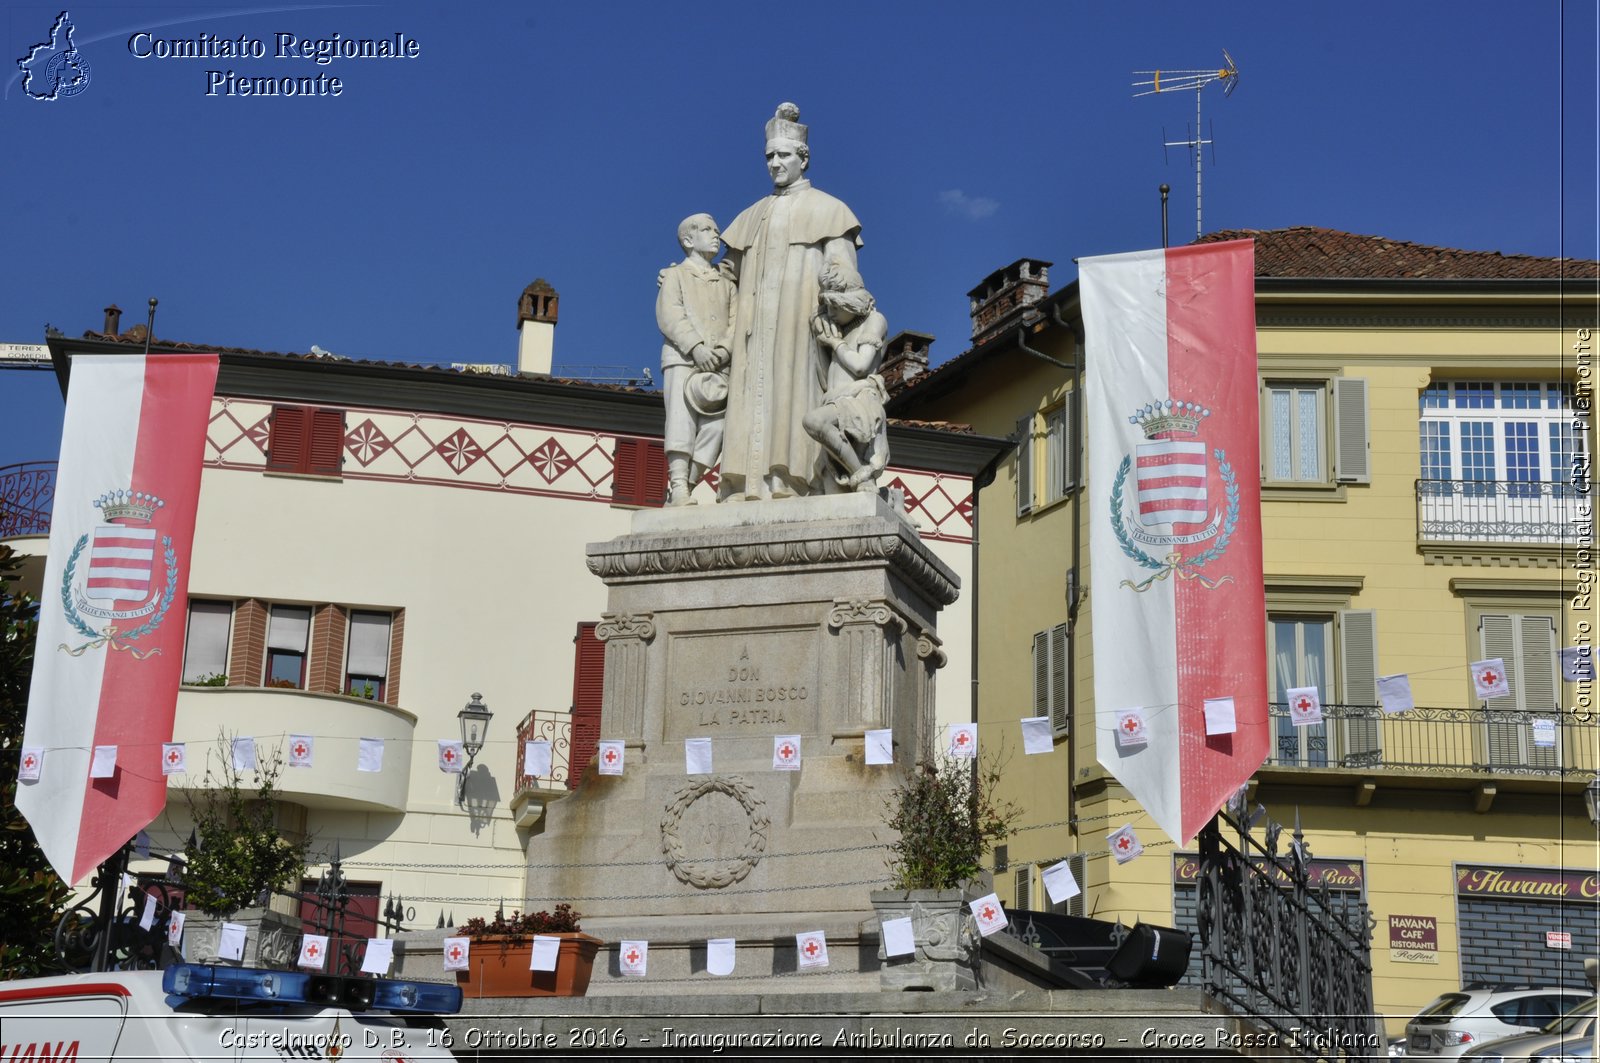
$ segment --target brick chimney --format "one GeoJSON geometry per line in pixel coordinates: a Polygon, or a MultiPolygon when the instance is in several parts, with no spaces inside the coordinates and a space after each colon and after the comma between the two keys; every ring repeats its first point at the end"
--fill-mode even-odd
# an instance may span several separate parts
{"type": "Polygon", "coordinates": [[[1048,270],[1052,263],[1041,260],[1023,258],[991,274],[968,294],[972,321],[972,345],[978,346],[1002,331],[1031,319],[1030,308],[1043,300],[1048,293],[1048,270]]]}
{"type": "Polygon", "coordinates": [[[120,328],[120,321],[121,309],[114,303],[104,308],[104,326],[103,333],[111,338],[118,335],[120,328]]]}
{"type": "Polygon", "coordinates": [[[538,278],[525,288],[519,299],[518,325],[519,335],[518,368],[519,373],[550,375],[553,362],[553,337],[558,311],[558,293],[545,279],[538,278]]]}
{"type": "Polygon", "coordinates": [[[907,330],[898,333],[886,342],[884,358],[879,372],[884,381],[886,389],[892,396],[928,371],[930,348],[935,336],[907,330]]]}

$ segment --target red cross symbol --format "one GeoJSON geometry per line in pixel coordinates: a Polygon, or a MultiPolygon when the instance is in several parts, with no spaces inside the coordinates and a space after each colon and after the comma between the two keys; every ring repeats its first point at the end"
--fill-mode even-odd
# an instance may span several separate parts
{"type": "Polygon", "coordinates": [[[1497,684],[1499,679],[1498,675],[1492,670],[1485,670],[1482,674],[1483,684],[1487,686],[1493,686],[1497,684]]]}
{"type": "Polygon", "coordinates": [[[308,751],[306,744],[302,742],[297,742],[293,748],[293,752],[296,757],[304,757],[308,751]]]}
{"type": "Polygon", "coordinates": [[[446,763],[453,763],[456,757],[456,754],[453,748],[447,746],[443,752],[442,756],[446,763]]]}
{"type": "Polygon", "coordinates": [[[804,946],[804,950],[809,958],[815,958],[820,950],[818,942],[814,939],[808,939],[804,946]]]}
{"type": "Polygon", "coordinates": [[[603,757],[608,764],[614,764],[618,758],[615,748],[608,748],[603,757]]]}
{"type": "Polygon", "coordinates": [[[308,958],[314,959],[318,956],[320,951],[318,945],[314,942],[309,944],[308,944],[305,951],[308,958]]]}
{"type": "Polygon", "coordinates": [[[176,934],[180,926],[179,920],[175,917],[169,922],[169,934],[176,934]]]}
{"type": "Polygon", "coordinates": [[[779,752],[781,758],[786,760],[793,758],[795,751],[792,745],[785,743],[780,747],[779,752]]]}
{"type": "Polygon", "coordinates": [[[985,905],[980,914],[985,922],[993,921],[996,917],[997,913],[993,905],[985,905]]]}
{"type": "Polygon", "coordinates": [[[1131,839],[1125,835],[1118,839],[1116,844],[1120,850],[1126,851],[1131,848],[1131,839]]]}
{"type": "Polygon", "coordinates": [[[1303,696],[1297,701],[1296,706],[1299,711],[1306,712],[1311,709],[1312,703],[1310,699],[1303,696]]]}
{"type": "Polygon", "coordinates": [[[451,961],[458,961],[461,959],[462,953],[461,949],[459,945],[452,945],[450,952],[451,961]]]}
{"type": "Polygon", "coordinates": [[[641,957],[639,951],[636,949],[630,949],[625,958],[630,965],[637,965],[641,957]]]}
{"type": "Polygon", "coordinates": [[[168,751],[167,758],[168,763],[175,764],[182,758],[178,750],[173,749],[168,751]]]}
{"type": "Polygon", "coordinates": [[[963,730],[957,732],[955,738],[955,742],[957,746],[965,746],[971,739],[969,732],[963,730]]]}
{"type": "Polygon", "coordinates": [[[36,764],[36,758],[31,754],[29,754],[24,757],[22,762],[24,767],[30,769],[36,764]]]}
{"type": "Polygon", "coordinates": [[[1130,716],[1123,721],[1123,729],[1130,734],[1136,733],[1139,728],[1139,722],[1137,718],[1130,716]]]}

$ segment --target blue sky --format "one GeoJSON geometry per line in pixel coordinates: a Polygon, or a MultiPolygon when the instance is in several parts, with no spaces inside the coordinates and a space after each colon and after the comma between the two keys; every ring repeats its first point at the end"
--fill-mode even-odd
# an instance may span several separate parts
{"type": "MultiPolygon", "coordinates": [[[[1161,149],[1193,122],[1193,93],[1134,98],[1134,70],[1211,67],[1228,48],[1242,72],[1235,94],[1207,89],[1204,113],[1217,142],[1205,165],[1205,229],[1312,225],[1469,249],[1596,258],[1596,5],[1429,0],[1303,4],[818,2],[777,6],[704,0],[696,5],[499,3],[270,6],[113,3],[69,7],[90,82],[78,95],[45,103],[25,97],[15,60],[46,36],[61,7],[12,3],[4,16],[4,98],[0,102],[6,256],[0,277],[0,342],[40,343],[47,322],[72,336],[100,326],[102,306],[119,303],[125,326],[143,320],[148,297],[160,298],[157,336],[211,344],[421,362],[513,360],[517,293],[539,275],[561,292],[556,371],[588,365],[655,366],[660,346],[652,315],[656,270],[679,257],[673,231],[684,215],[707,210],[723,224],[769,189],[761,158],[763,124],[779,101],[794,100],[811,128],[812,180],[850,205],[864,224],[863,274],[894,329],[933,333],[935,363],[962,352],[970,332],[965,293],[991,271],[1025,255],[1053,261],[1053,288],[1073,280],[1072,258],[1159,245],[1158,184],[1171,184],[1173,242],[1193,236],[1193,173],[1184,150],[1161,149]],[[417,59],[311,61],[273,56],[279,31],[305,38],[407,36],[420,48],[417,59]],[[340,97],[207,97],[208,69],[257,76],[339,76],[340,97]],[[128,43],[141,30],[159,38],[258,38],[265,59],[137,59],[128,43]]],[[[0,370],[0,464],[55,457],[62,404],[48,374],[0,370]]]]}

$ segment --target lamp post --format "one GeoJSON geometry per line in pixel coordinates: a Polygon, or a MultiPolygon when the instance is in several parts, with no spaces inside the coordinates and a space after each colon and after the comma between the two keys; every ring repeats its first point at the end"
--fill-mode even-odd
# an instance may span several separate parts
{"type": "Polygon", "coordinates": [[[458,805],[464,806],[465,784],[476,755],[484,745],[486,735],[492,716],[491,710],[483,703],[481,694],[474,691],[469,701],[458,714],[461,728],[463,750],[466,758],[458,782],[458,805]]]}

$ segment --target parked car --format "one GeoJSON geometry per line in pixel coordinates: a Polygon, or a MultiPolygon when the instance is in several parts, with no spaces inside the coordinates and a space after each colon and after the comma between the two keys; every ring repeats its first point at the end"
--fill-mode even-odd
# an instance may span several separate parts
{"type": "Polygon", "coordinates": [[[1535,1033],[1516,1035],[1487,1042],[1463,1053],[1462,1059],[1483,1063],[1518,1063],[1535,1058],[1547,1058],[1543,1053],[1555,1049],[1561,1049],[1570,1042],[1591,1044],[1597,1019],[1596,998],[1590,998],[1556,1019],[1535,1033]]]}
{"type": "Polygon", "coordinates": [[[1407,1024],[1407,1057],[1456,1058],[1477,1045],[1508,1036],[1536,1031],[1592,996],[1587,989],[1552,986],[1494,986],[1472,985],[1459,991],[1442,994],[1407,1024]]]}
{"type": "Polygon", "coordinates": [[[460,1011],[461,991],[454,985],[318,975],[304,973],[185,964],[158,971],[106,972],[0,982],[0,1060],[98,1060],[114,1063],[159,1060],[208,1062],[237,1060],[448,1061],[455,1058],[426,1018],[460,1011]]]}

